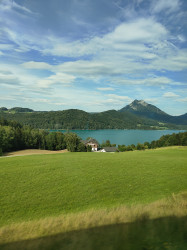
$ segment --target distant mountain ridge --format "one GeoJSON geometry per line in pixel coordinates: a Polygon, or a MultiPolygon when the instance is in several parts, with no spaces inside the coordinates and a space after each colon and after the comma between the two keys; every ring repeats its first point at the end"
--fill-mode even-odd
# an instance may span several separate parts
{"type": "Polygon", "coordinates": [[[29,108],[15,107],[8,109],[5,107],[0,107],[0,111],[4,111],[16,113],[17,112],[33,112],[35,111],[29,108]]]}
{"type": "Polygon", "coordinates": [[[110,110],[102,112],[94,112],[90,113],[80,110],[76,109],[72,109],[60,111],[33,111],[32,109],[24,108],[17,108],[8,109],[4,107],[0,108],[0,119],[4,118],[8,120],[14,120],[19,122],[25,125],[30,125],[35,128],[52,129],[187,129],[187,114],[179,116],[171,116],[161,110],[155,106],[147,103],[142,100],[134,100],[133,102],[125,107],[118,111],[114,110],[110,110]]]}
{"type": "MultiPolygon", "coordinates": [[[[20,112],[14,113],[4,112],[0,112],[0,118],[4,118],[8,120],[14,120],[21,123],[25,125],[30,125],[35,128],[52,129],[151,129],[160,127],[159,122],[147,119],[142,118],[137,116],[136,115],[126,111],[122,112],[119,112],[115,110],[109,110],[104,112],[96,113],[91,114],[81,110],[75,109],[69,109],[71,110],[57,111],[45,111],[25,112],[27,113],[20,112]]],[[[172,128],[176,128],[174,125],[172,128]]]]}
{"type": "Polygon", "coordinates": [[[167,123],[179,124],[183,125],[187,125],[187,113],[183,115],[177,116],[172,116],[166,113],[155,106],[151,104],[149,104],[142,100],[134,100],[132,103],[119,110],[119,112],[122,112],[127,111],[131,113],[135,114],[142,117],[151,119],[162,122],[167,123]]]}

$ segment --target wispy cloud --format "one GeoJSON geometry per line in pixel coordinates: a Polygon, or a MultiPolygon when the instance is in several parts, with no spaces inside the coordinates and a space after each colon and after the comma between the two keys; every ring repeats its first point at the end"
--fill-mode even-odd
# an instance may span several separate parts
{"type": "Polygon", "coordinates": [[[113,99],[121,100],[129,102],[133,101],[131,100],[133,99],[127,96],[122,96],[114,94],[108,94],[107,96],[113,99]]]}
{"type": "Polygon", "coordinates": [[[170,98],[175,98],[180,96],[172,92],[166,92],[168,93],[164,93],[163,97],[170,98]]]}
{"type": "Polygon", "coordinates": [[[0,71],[0,85],[2,84],[6,84],[19,85],[20,83],[20,79],[18,77],[7,71],[7,72],[0,71]]]}
{"type": "Polygon", "coordinates": [[[162,11],[166,11],[170,13],[173,12],[177,12],[179,10],[180,6],[180,1],[178,0],[156,0],[158,1],[153,1],[152,4],[152,10],[154,13],[158,13],[162,11]]]}
{"type": "Polygon", "coordinates": [[[128,79],[114,78],[113,81],[114,82],[117,84],[122,85],[134,85],[151,86],[161,86],[161,87],[169,85],[174,85],[172,86],[181,85],[186,85],[183,83],[174,81],[171,79],[166,77],[162,77],[152,76],[154,77],[150,77],[142,79],[128,79]]]}
{"type": "Polygon", "coordinates": [[[38,82],[38,86],[41,88],[47,88],[52,85],[55,84],[59,84],[63,86],[69,86],[67,87],[71,86],[71,83],[73,83],[75,79],[75,77],[67,74],[61,73],[57,73],[57,74],[49,76],[49,77],[42,79],[41,78],[38,82]]]}
{"type": "Polygon", "coordinates": [[[1,0],[0,10],[7,11],[7,12],[10,11],[15,11],[17,10],[28,13],[32,13],[33,12],[24,6],[20,5],[16,2],[13,0],[1,0]]]}
{"type": "Polygon", "coordinates": [[[30,69],[35,69],[42,70],[40,69],[47,70],[52,70],[53,68],[53,66],[48,64],[49,63],[44,62],[40,62],[28,61],[30,62],[26,62],[22,64],[25,68],[30,69]]]}

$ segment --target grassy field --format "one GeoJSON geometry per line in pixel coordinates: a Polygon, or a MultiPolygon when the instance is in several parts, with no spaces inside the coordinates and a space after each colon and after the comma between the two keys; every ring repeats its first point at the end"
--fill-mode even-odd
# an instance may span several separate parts
{"type": "MultiPolygon", "coordinates": [[[[184,147],[165,149],[129,152],[123,153],[70,153],[62,154],[25,156],[6,158],[0,158],[0,225],[0,236],[11,232],[11,236],[7,242],[11,242],[11,237],[19,231],[18,228],[22,231],[14,240],[37,238],[41,236],[60,233],[58,228],[62,219],[66,221],[70,228],[64,230],[68,231],[82,229],[86,229],[86,235],[90,235],[89,229],[89,225],[95,228],[109,224],[113,224],[114,227],[112,231],[117,233],[119,228],[114,229],[117,222],[124,223],[135,221],[138,215],[145,219],[145,207],[156,201],[182,192],[187,191],[187,148],[184,147]],[[23,233],[27,227],[35,228],[36,234],[25,237],[23,233]],[[94,219],[94,223],[87,219],[87,226],[82,218],[100,218],[100,219],[94,219]],[[116,211],[121,207],[122,211],[122,219],[116,211]],[[108,219],[100,224],[101,219],[106,217],[108,219]],[[50,221],[45,222],[46,218],[53,218],[51,223],[50,221]],[[80,216],[79,223],[74,219],[80,216]],[[91,210],[95,215],[89,214],[91,210]],[[49,230],[50,224],[54,226],[49,230]],[[124,219],[125,212],[128,216],[124,219]],[[117,216],[112,219],[112,214],[117,216]],[[44,231],[49,233],[43,235],[44,231]],[[142,204],[143,208],[138,204],[142,204]],[[53,232],[52,228],[56,228],[53,232]]],[[[156,217],[171,216],[179,214],[180,218],[186,215],[184,211],[186,208],[186,195],[180,202],[174,205],[176,209],[172,214],[172,205],[167,203],[158,203],[157,209],[149,207],[147,214],[153,213],[150,220],[146,222],[148,228],[153,224],[157,223],[156,217]],[[154,215],[152,210],[156,211],[154,215]]],[[[180,223],[181,228],[186,228],[186,216],[178,223],[179,217],[175,221],[167,219],[176,229],[180,223]]],[[[38,239],[27,243],[32,248],[35,244],[35,249],[41,249],[41,242],[49,242],[46,240],[38,239]]],[[[93,239],[91,241],[94,245],[96,235],[101,235],[100,228],[92,232],[93,239]]],[[[73,241],[71,237],[64,234],[58,237],[65,239],[65,242],[73,241]]],[[[85,238],[85,231],[77,232],[77,235],[83,233],[85,238]]],[[[18,243],[17,248],[21,249],[22,243],[18,243]]],[[[53,246],[47,249],[61,249],[53,246]]],[[[74,233],[73,239],[79,237],[74,233]]],[[[15,244],[11,246],[16,249],[15,244]]],[[[152,239],[155,232],[152,232],[152,239]]],[[[111,234],[111,228],[109,227],[109,231],[111,234]]],[[[90,249],[94,249],[91,244],[90,249]]],[[[126,228],[125,223],[122,227],[126,228]]]]}

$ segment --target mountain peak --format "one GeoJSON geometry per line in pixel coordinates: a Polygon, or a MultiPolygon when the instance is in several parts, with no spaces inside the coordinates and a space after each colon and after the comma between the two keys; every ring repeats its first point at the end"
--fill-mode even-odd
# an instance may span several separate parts
{"type": "Polygon", "coordinates": [[[135,114],[138,115],[149,118],[157,120],[163,120],[161,119],[166,117],[170,116],[155,106],[151,104],[146,103],[144,100],[138,100],[136,99],[130,104],[121,109],[120,112],[122,112],[127,111],[135,114]]]}
{"type": "Polygon", "coordinates": [[[155,106],[151,104],[146,103],[144,100],[138,100],[136,99],[130,104],[118,111],[121,112],[129,112],[133,114],[137,115],[143,118],[146,118],[154,120],[165,123],[184,124],[184,125],[187,124],[187,114],[186,114],[179,116],[173,116],[169,115],[155,106]]]}
{"type": "Polygon", "coordinates": [[[141,106],[139,105],[146,107],[150,104],[146,103],[144,100],[136,100],[138,99],[135,100],[129,105],[132,109],[137,110],[137,106],[141,106]]]}

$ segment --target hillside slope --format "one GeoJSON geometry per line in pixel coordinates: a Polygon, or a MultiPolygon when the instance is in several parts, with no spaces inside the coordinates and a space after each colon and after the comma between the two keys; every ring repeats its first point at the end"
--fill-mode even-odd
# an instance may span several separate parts
{"type": "Polygon", "coordinates": [[[146,204],[168,196],[174,193],[178,193],[187,190],[186,174],[187,172],[187,147],[153,150],[137,151],[122,153],[74,153],[10,157],[0,158],[0,174],[1,178],[0,201],[0,214],[4,214],[0,219],[0,226],[11,223],[36,219],[68,213],[82,211],[93,208],[105,208],[113,206],[139,204],[146,204]]]}
{"type": "Polygon", "coordinates": [[[179,128],[175,125],[169,124],[160,124],[159,122],[152,119],[142,117],[127,111],[119,112],[115,110],[111,110],[103,112],[97,113],[89,113],[81,110],[75,109],[69,109],[71,110],[57,111],[45,111],[25,112],[27,113],[21,112],[12,113],[1,111],[0,114],[0,119],[3,118],[9,120],[14,120],[21,123],[25,125],[30,125],[35,128],[48,129],[159,129],[166,128],[175,129],[179,128]]]}

